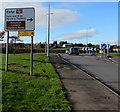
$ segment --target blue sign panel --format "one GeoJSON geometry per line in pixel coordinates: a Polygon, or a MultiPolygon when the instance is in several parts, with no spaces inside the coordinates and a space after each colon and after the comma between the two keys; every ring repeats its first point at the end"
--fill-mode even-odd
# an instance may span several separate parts
{"type": "Polygon", "coordinates": [[[102,49],[106,49],[107,47],[107,45],[105,44],[103,44],[101,45],[102,49]]]}

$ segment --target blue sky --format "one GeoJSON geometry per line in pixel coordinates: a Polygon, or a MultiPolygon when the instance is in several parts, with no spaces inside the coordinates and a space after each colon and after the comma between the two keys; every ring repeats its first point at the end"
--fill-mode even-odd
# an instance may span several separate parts
{"type": "MultiPolygon", "coordinates": [[[[78,12],[79,20],[74,23],[65,25],[63,28],[64,29],[60,32],[66,33],[80,31],[78,30],[92,29],[92,28],[96,29],[98,33],[96,34],[90,35],[90,38],[88,35],[88,42],[94,43],[105,42],[109,41],[110,40],[117,40],[118,36],[118,3],[114,2],[115,3],[108,2],[104,3],[106,2],[91,2],[85,3],[82,2],[78,3],[61,3],[59,4],[59,8],[69,9],[78,12]],[[61,8],[60,6],[61,4],[61,8]]],[[[76,39],[75,40],[73,39],[68,41],[77,42],[86,42],[86,40],[84,37],[83,39],[78,38],[76,39]]],[[[53,7],[57,8],[58,6],[57,2],[56,4],[57,5],[56,7],[54,2],[53,7]]],[[[57,32],[59,30],[58,28],[57,32]]],[[[52,5],[51,6],[52,8],[52,5]]]]}
{"type": "MultiPolygon", "coordinates": [[[[51,2],[51,12],[53,13],[51,16],[51,34],[50,39],[51,37],[51,42],[56,41],[67,41],[71,43],[86,43],[86,38],[88,38],[88,43],[98,44],[99,43],[104,43],[104,42],[112,44],[116,44],[118,39],[118,2],[51,2]]],[[[21,3],[15,3],[18,5],[12,4],[14,3],[9,4],[9,7],[17,7],[17,5],[20,7],[35,7],[36,11],[36,24],[34,40],[35,43],[44,42],[46,41],[47,33],[47,25],[48,3],[44,2],[36,2],[32,3],[27,3],[29,4],[21,3]]],[[[24,42],[30,42],[30,37],[21,37],[21,40],[22,38],[24,42]]],[[[3,8],[8,8],[7,3],[2,4],[3,8]]],[[[0,23],[0,28],[3,28],[2,21],[0,23]]]]}

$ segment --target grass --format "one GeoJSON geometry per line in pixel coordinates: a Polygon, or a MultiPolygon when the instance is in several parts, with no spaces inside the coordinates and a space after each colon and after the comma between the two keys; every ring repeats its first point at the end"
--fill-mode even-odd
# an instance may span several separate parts
{"type": "Polygon", "coordinates": [[[108,53],[111,55],[120,55],[119,51],[118,53],[108,53]]]}
{"type": "MultiPolygon", "coordinates": [[[[2,86],[3,92],[2,90],[3,97],[2,95],[3,107],[3,112],[6,111],[11,111],[15,112],[19,111],[24,112],[30,111],[29,112],[33,111],[42,112],[45,110],[45,112],[50,111],[50,112],[62,111],[69,112],[71,109],[69,102],[66,100],[65,96],[65,92],[64,92],[58,75],[55,71],[54,68],[47,57],[43,54],[34,54],[34,63],[33,61],[34,67],[33,74],[37,74],[37,78],[36,76],[28,76],[30,67],[29,65],[30,61],[29,60],[30,54],[25,53],[27,54],[25,54],[9,54],[9,70],[8,72],[2,71],[2,86]]],[[[3,62],[2,63],[2,69],[4,69],[5,65],[5,54],[3,54],[2,57],[3,62]]]]}
{"type": "MultiPolygon", "coordinates": [[[[120,54],[120,53],[116,53],[112,52],[107,55],[109,55],[114,56],[119,56],[120,54]]],[[[93,53],[99,55],[101,53],[93,53]]],[[[107,54],[106,52],[105,54],[106,56],[107,54]]]]}

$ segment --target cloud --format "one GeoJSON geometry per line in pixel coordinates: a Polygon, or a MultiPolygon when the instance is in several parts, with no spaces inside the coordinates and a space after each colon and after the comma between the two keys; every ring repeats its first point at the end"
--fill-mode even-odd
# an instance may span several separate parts
{"type": "Polygon", "coordinates": [[[66,34],[59,36],[55,38],[53,38],[53,40],[60,41],[66,40],[79,39],[87,37],[87,36],[90,37],[95,34],[98,34],[97,30],[93,28],[91,29],[85,30],[81,30],[79,31],[66,34]]]}
{"type": "Polygon", "coordinates": [[[120,40],[110,40],[106,41],[102,41],[95,44],[104,44],[102,43],[113,45],[120,45],[120,40]]]}
{"type": "MultiPolygon", "coordinates": [[[[50,18],[51,22],[51,27],[53,28],[57,28],[62,27],[62,25],[71,23],[79,21],[78,13],[74,11],[62,9],[55,9],[53,10],[52,8],[50,16],[51,20],[50,18]]],[[[40,8],[36,9],[36,24],[38,25],[45,26],[46,28],[47,24],[48,14],[48,9],[44,8],[40,8]]]]}
{"type": "MultiPolygon", "coordinates": [[[[3,3],[2,4],[2,9],[0,11],[2,15],[0,15],[0,20],[3,21],[4,19],[4,12],[6,8],[15,8],[22,7],[20,8],[31,7],[35,7],[35,16],[36,20],[35,25],[37,26],[41,25],[40,26],[46,27],[47,25],[48,8],[49,7],[42,6],[44,5],[40,2],[16,2],[12,3],[14,2],[5,2],[3,3]]],[[[51,9],[51,13],[53,13],[51,16],[50,14],[51,18],[51,27],[54,28],[62,27],[62,25],[75,22],[79,21],[78,13],[74,11],[65,9],[51,9]]],[[[17,0],[12,0],[15,1],[17,0]]]]}
{"type": "Polygon", "coordinates": [[[120,41],[116,40],[109,40],[103,43],[110,44],[120,44],[120,41]]]}
{"type": "Polygon", "coordinates": [[[79,17],[78,16],[79,14],[77,12],[69,10],[61,9],[55,9],[57,10],[52,10],[50,11],[54,14],[51,16],[51,26],[54,27],[62,27],[60,26],[64,24],[73,23],[79,21],[79,17]]]}

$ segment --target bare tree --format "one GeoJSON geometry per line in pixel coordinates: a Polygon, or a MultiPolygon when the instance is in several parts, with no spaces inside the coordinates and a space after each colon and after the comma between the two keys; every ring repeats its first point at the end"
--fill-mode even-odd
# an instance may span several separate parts
{"type": "Polygon", "coordinates": [[[10,36],[9,38],[11,39],[10,43],[16,43],[16,41],[21,41],[22,42],[24,41],[19,38],[21,37],[15,36],[10,36]]]}
{"type": "Polygon", "coordinates": [[[0,32],[0,41],[4,41],[3,40],[5,34],[5,31],[1,31],[3,32],[0,32]]]}

